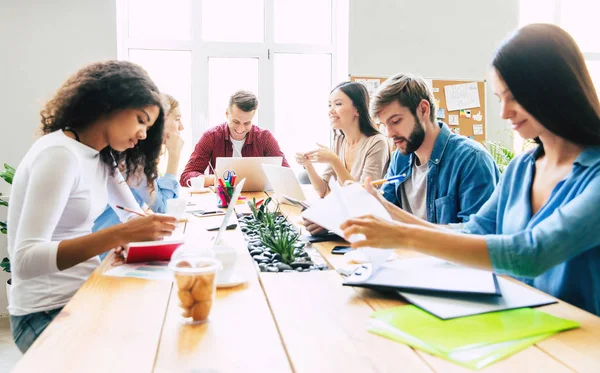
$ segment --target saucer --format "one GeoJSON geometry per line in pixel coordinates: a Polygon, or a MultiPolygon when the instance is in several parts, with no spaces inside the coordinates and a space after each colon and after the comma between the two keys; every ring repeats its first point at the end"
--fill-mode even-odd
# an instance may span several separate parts
{"type": "Polygon", "coordinates": [[[207,187],[203,187],[205,188],[200,188],[194,189],[190,188],[189,191],[189,192],[193,194],[196,193],[206,193],[210,192],[210,189],[207,187]]]}
{"type": "Polygon", "coordinates": [[[219,288],[228,288],[237,286],[245,283],[249,280],[245,277],[235,273],[232,275],[227,279],[222,281],[218,281],[216,285],[218,289],[219,288]]]}

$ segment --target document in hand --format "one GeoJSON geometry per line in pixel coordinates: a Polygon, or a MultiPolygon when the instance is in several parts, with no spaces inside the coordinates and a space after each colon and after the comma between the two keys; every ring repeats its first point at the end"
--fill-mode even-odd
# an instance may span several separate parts
{"type": "Polygon", "coordinates": [[[382,289],[395,289],[407,292],[430,293],[476,294],[490,296],[497,296],[501,295],[495,274],[491,272],[463,267],[432,257],[398,260],[381,265],[378,269],[372,269],[368,264],[366,270],[355,274],[347,278],[343,285],[382,289]]]}
{"type": "Polygon", "coordinates": [[[340,228],[341,224],[350,218],[366,215],[372,215],[380,217],[384,219],[392,220],[389,214],[377,199],[368,193],[361,185],[356,183],[343,187],[338,186],[336,182],[330,183],[331,191],[325,198],[316,201],[306,210],[301,214],[304,218],[313,222],[325,228],[343,238],[343,233],[340,228]]]}
{"type": "Polygon", "coordinates": [[[185,242],[182,240],[177,240],[165,239],[167,240],[140,242],[134,242],[129,244],[129,248],[126,259],[126,263],[133,263],[153,261],[169,261],[173,252],[185,242]]]}
{"type": "Polygon", "coordinates": [[[154,261],[169,261],[174,251],[185,242],[184,239],[183,232],[184,226],[180,223],[170,237],[167,237],[162,240],[155,241],[135,242],[128,243],[129,248],[127,252],[126,261],[128,263],[134,263],[154,261]]]}

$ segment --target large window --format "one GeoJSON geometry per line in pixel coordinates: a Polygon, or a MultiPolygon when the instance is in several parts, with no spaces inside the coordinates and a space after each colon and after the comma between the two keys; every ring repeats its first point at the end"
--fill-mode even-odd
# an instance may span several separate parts
{"type": "Polygon", "coordinates": [[[273,132],[293,167],[294,152],[316,148],[316,142],[329,144],[331,132],[327,112],[327,100],[331,87],[348,77],[348,0],[118,0],[118,27],[119,57],[138,63],[146,69],[162,91],[172,94],[181,104],[185,144],[180,167],[183,168],[197,141],[206,129],[224,122],[229,96],[239,88],[257,93],[260,104],[254,123],[273,132]]]}

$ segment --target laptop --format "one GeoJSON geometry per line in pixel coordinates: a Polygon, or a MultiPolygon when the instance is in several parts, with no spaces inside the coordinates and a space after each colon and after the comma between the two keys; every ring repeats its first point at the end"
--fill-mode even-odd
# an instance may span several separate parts
{"type": "Polygon", "coordinates": [[[217,157],[215,170],[216,176],[222,178],[225,171],[235,171],[237,180],[247,179],[242,190],[248,192],[259,192],[273,190],[261,166],[263,164],[282,166],[283,157],[217,157]]]}
{"type": "Polygon", "coordinates": [[[280,202],[300,206],[307,209],[306,197],[294,172],[291,168],[266,164],[261,166],[280,202]]]}

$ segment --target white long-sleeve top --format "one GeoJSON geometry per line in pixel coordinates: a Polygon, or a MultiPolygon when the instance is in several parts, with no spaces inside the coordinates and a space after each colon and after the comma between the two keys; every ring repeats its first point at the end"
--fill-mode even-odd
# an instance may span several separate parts
{"type": "MultiPolygon", "coordinates": [[[[8,213],[8,253],[11,261],[12,283],[8,311],[13,315],[22,315],[59,308],[66,304],[101,261],[98,256],[62,271],[57,268],[57,252],[60,241],[90,234],[94,221],[105,209],[107,202],[113,206],[117,204],[140,209],[119,172],[114,177],[109,167],[100,160],[99,152],[67,136],[61,130],[43,136],[34,143],[19,165],[14,178],[8,213]]],[[[126,221],[132,215],[118,209],[121,220],[126,221]]]]}

